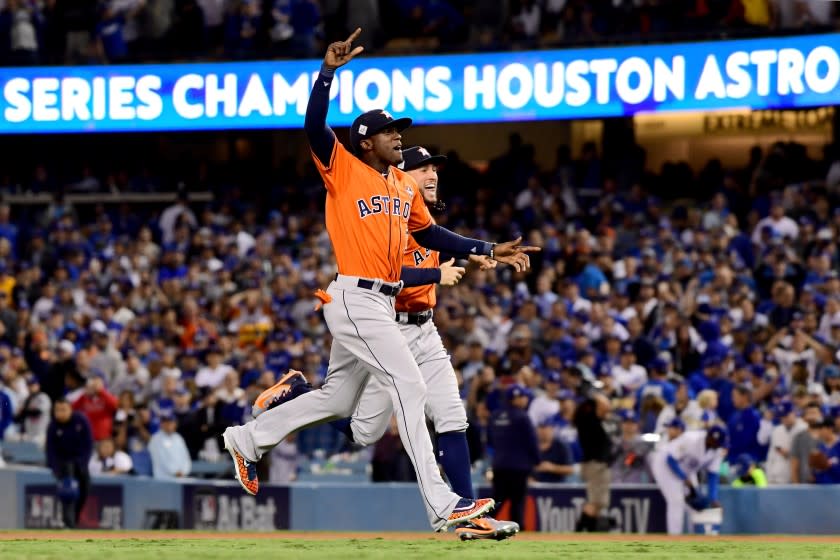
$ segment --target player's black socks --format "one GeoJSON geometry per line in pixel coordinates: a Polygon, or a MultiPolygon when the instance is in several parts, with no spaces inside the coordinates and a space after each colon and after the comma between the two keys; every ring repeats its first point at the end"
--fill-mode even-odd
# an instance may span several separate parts
{"type": "Polygon", "coordinates": [[[438,435],[437,441],[439,450],[437,459],[442,466],[448,480],[454,492],[462,497],[471,499],[475,497],[471,478],[469,449],[465,432],[446,432],[438,435]]]}

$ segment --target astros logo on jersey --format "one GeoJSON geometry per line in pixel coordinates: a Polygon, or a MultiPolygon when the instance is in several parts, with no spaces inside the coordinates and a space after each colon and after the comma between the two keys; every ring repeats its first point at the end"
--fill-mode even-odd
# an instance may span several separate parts
{"type": "Polygon", "coordinates": [[[420,248],[412,252],[412,256],[414,263],[415,268],[420,266],[431,254],[431,250],[426,248],[420,248]]]}
{"type": "Polygon", "coordinates": [[[401,199],[396,197],[392,198],[387,196],[378,195],[370,196],[369,204],[363,199],[358,199],[357,204],[360,218],[364,219],[368,216],[374,214],[382,214],[400,216],[407,220],[410,213],[411,204],[407,200],[404,204],[401,199]]]}

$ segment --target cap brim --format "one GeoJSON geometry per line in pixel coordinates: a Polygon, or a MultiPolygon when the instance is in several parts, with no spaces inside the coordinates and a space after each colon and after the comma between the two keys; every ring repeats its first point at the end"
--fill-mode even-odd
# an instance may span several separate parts
{"type": "Polygon", "coordinates": [[[383,130],[393,127],[401,132],[411,126],[413,122],[411,118],[406,117],[402,117],[388,122],[368,133],[366,137],[370,138],[369,137],[379,133],[383,130]]]}
{"type": "Polygon", "coordinates": [[[447,157],[443,155],[435,155],[417,162],[410,166],[405,166],[402,170],[407,171],[419,168],[431,164],[435,165],[439,165],[447,161],[447,157]]]}

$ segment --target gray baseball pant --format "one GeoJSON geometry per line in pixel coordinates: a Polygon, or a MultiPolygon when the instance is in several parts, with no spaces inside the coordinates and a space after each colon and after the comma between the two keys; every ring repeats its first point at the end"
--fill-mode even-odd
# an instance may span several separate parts
{"type": "MultiPolygon", "coordinates": [[[[467,429],[467,421],[465,408],[460,398],[456,376],[450,360],[434,322],[430,320],[421,325],[398,324],[400,329],[419,368],[426,385],[426,414],[434,425],[436,433],[461,432],[467,429]]],[[[381,383],[379,378],[371,377],[352,418],[351,426],[354,441],[361,445],[371,445],[380,439],[387,429],[394,410],[387,386],[381,383]]]]}
{"type": "Polygon", "coordinates": [[[360,288],[356,277],[338,276],[326,290],[334,301],[324,306],[324,316],[333,338],[328,372],[323,386],[266,412],[242,426],[231,427],[226,430],[226,439],[246,460],[255,462],[290,434],[301,429],[353,415],[370,377],[387,390],[397,421],[400,437],[415,469],[419,487],[431,526],[436,530],[442,529],[459,499],[442,479],[434,455],[431,440],[425,423],[426,385],[404,337],[395,321],[394,299],[379,292],[381,280],[374,280],[373,289],[360,288]]]}

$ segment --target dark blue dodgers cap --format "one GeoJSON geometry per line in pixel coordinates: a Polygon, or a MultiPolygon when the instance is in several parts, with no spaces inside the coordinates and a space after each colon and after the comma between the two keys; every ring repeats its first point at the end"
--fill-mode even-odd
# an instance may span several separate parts
{"type": "Polygon", "coordinates": [[[514,384],[507,388],[506,395],[509,400],[523,396],[530,398],[534,395],[526,386],[519,384],[514,384]]]}
{"type": "Polygon", "coordinates": [[[707,432],[707,439],[716,442],[719,446],[723,448],[728,447],[729,440],[728,435],[727,429],[721,426],[716,425],[709,428],[707,432]]]}
{"type": "Polygon", "coordinates": [[[635,412],[629,409],[620,409],[617,414],[619,418],[622,422],[636,422],[637,418],[635,412]]]}
{"type": "Polygon", "coordinates": [[[394,126],[397,130],[402,131],[412,125],[412,119],[406,117],[395,119],[386,111],[380,109],[376,109],[363,113],[356,118],[353,123],[350,132],[350,142],[353,152],[358,155],[361,151],[360,146],[361,141],[369,138],[389,127],[394,126]]]}
{"type": "Polygon", "coordinates": [[[783,418],[793,412],[794,412],[794,407],[793,403],[789,400],[783,400],[776,404],[774,411],[774,414],[777,419],[783,418]]]}
{"type": "Polygon", "coordinates": [[[447,160],[446,156],[442,155],[433,155],[425,148],[421,146],[408,148],[403,150],[403,161],[397,168],[407,171],[421,167],[430,164],[439,165],[447,160]]]}

